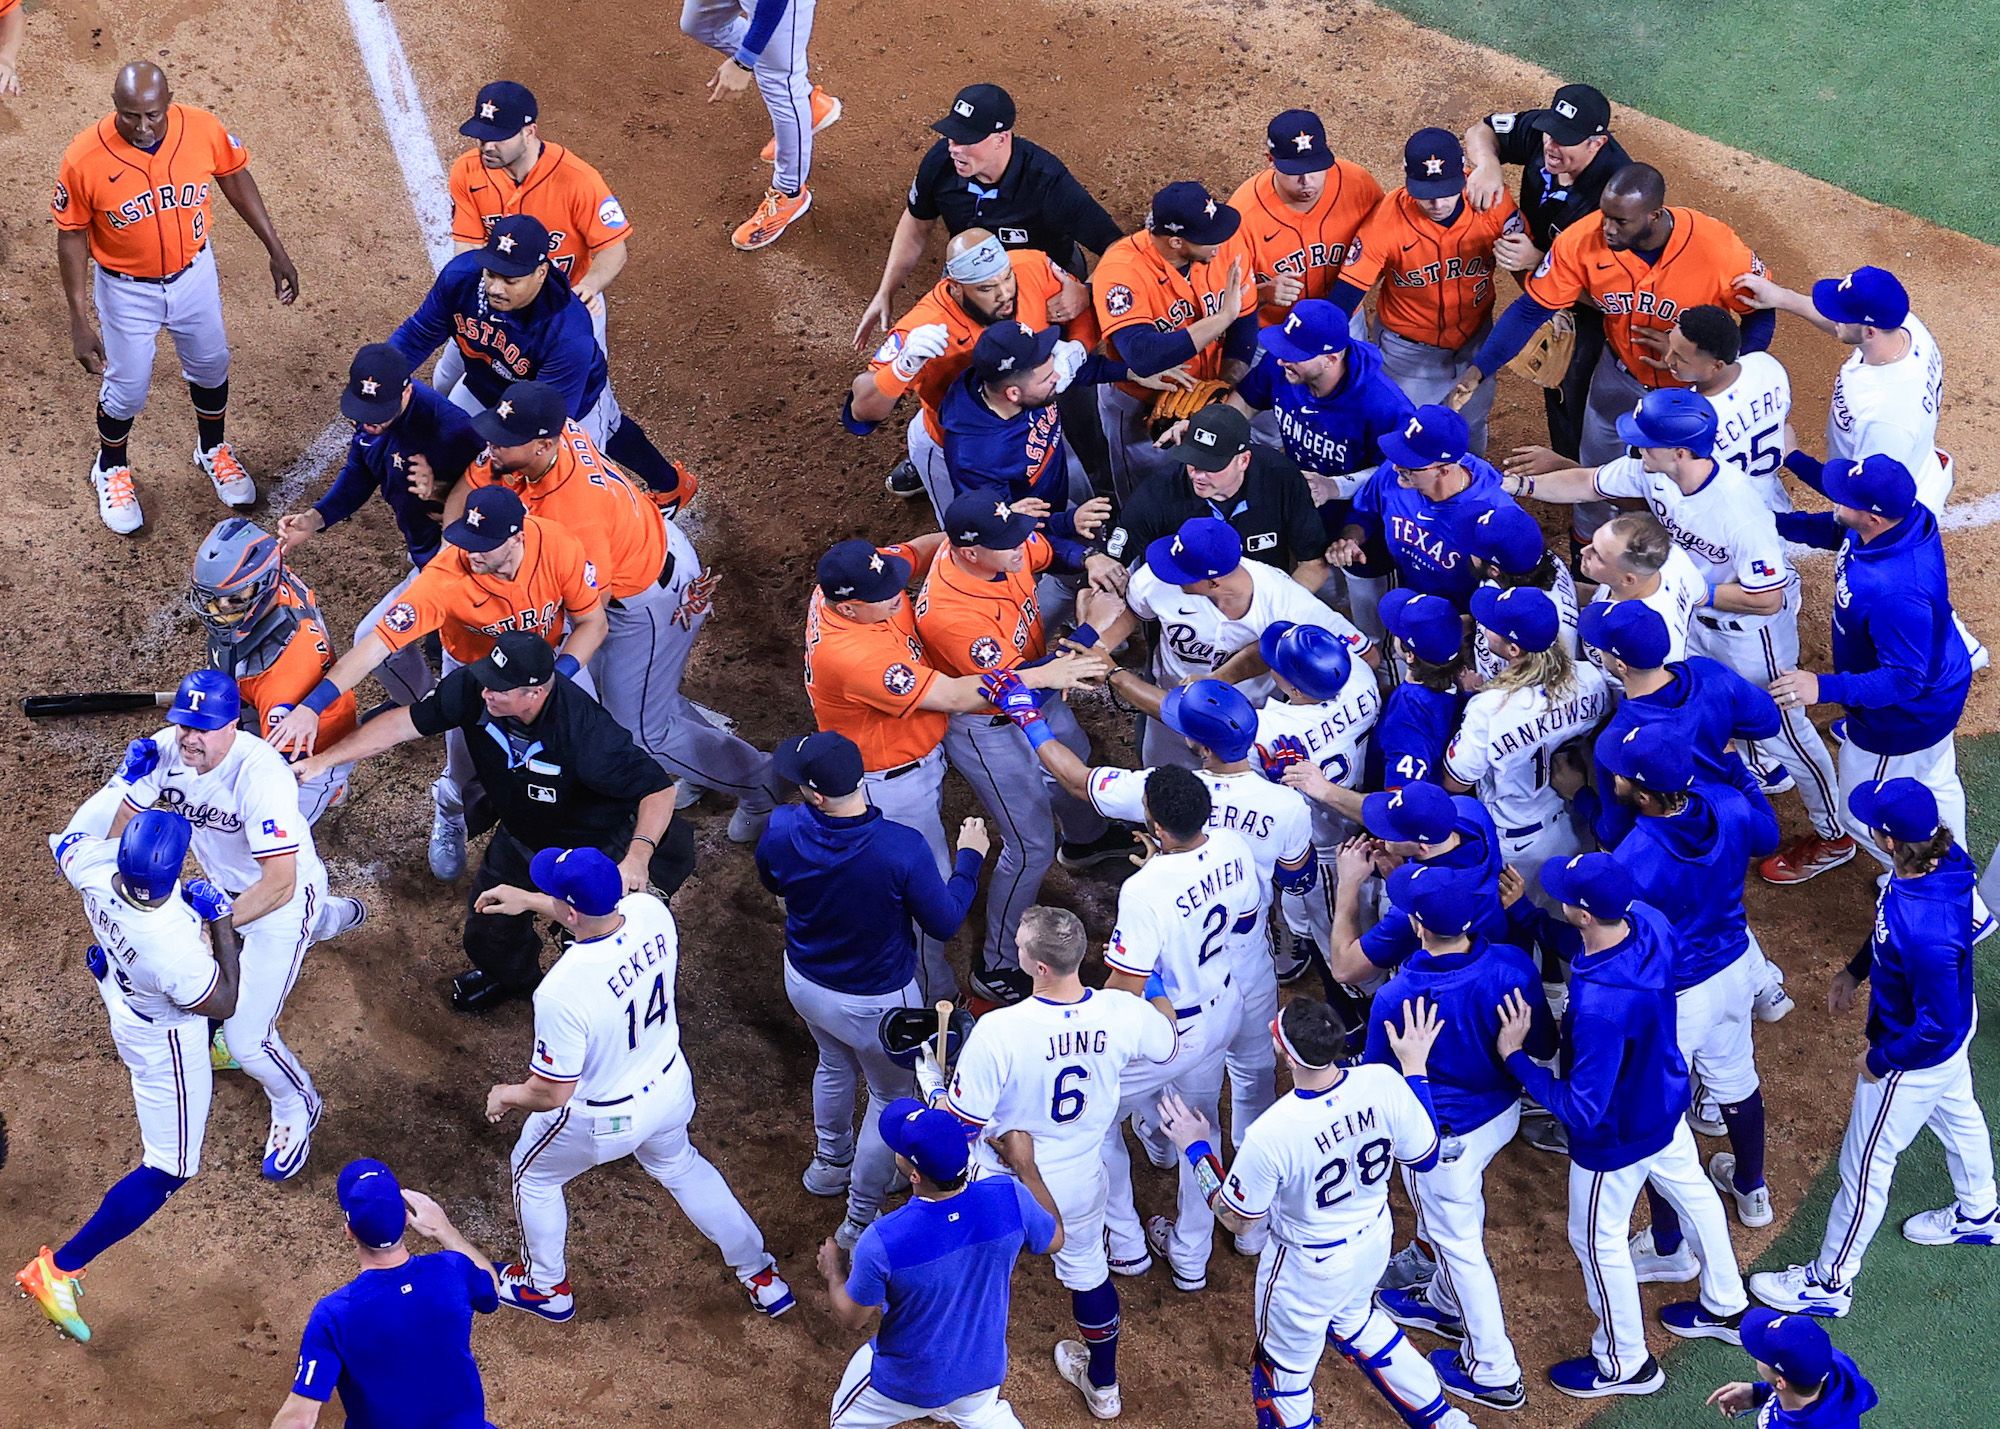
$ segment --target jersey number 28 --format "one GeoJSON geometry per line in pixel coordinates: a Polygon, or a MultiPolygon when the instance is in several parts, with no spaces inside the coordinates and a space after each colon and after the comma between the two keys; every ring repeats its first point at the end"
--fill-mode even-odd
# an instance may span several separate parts
{"type": "Polygon", "coordinates": [[[1316,1190],[1315,1201],[1318,1208],[1327,1209],[1351,1197],[1355,1188],[1347,1184],[1351,1174],[1364,1187],[1379,1183],[1388,1173],[1392,1158],[1392,1142],[1385,1137],[1364,1142],[1351,1161],[1346,1157],[1338,1157],[1324,1164],[1315,1175],[1316,1190]]]}
{"type": "Polygon", "coordinates": [[[642,1023],[638,1007],[639,1000],[636,996],[627,1004],[628,1036],[628,1048],[635,1050],[639,1043],[639,1035],[642,1027],[650,1027],[657,1023],[665,1024],[669,1015],[669,1007],[663,973],[657,975],[646,999],[646,1006],[642,1023]]]}

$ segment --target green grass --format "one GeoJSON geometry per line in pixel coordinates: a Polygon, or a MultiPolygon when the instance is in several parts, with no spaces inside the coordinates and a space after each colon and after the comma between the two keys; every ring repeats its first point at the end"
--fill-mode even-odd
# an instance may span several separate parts
{"type": "Polygon", "coordinates": [[[1951,4],[1854,0],[1680,0],[1575,0],[1559,6],[1544,0],[1385,0],[1391,7],[1428,26],[1538,64],[1565,79],[1595,84],[1612,100],[1987,241],[2000,241],[2000,170],[1991,159],[1992,77],[2000,71],[2000,5],[1988,0],[1951,4]]]}

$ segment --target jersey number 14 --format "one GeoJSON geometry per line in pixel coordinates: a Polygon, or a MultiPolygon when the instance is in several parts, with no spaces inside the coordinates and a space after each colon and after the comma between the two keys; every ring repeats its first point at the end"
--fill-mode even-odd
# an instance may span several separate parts
{"type": "Polygon", "coordinates": [[[648,995],[642,1022],[639,1010],[639,1000],[636,996],[627,1004],[628,1038],[628,1049],[637,1050],[641,1029],[667,1022],[670,1011],[663,973],[657,975],[648,995]]]}

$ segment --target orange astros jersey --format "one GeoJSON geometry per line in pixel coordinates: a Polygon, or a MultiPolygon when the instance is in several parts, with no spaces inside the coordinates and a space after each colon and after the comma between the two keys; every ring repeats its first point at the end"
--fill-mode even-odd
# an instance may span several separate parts
{"type": "Polygon", "coordinates": [[[1637,381],[1650,388],[1682,386],[1657,359],[1637,348],[1631,337],[1634,326],[1662,332],[1673,329],[1685,309],[1710,303],[1742,315],[1751,309],[1733,280],[1746,272],[1765,273],[1761,260],[1726,223],[1688,208],[1668,208],[1674,228],[1658,262],[1650,264],[1632,252],[1612,251],[1604,241],[1601,222],[1580,222],[1558,233],[1538,270],[1525,281],[1523,290],[1542,306],[1558,311],[1586,298],[1604,314],[1607,342],[1637,381]]]}
{"type": "Polygon", "coordinates": [[[453,203],[452,236],[459,243],[483,244],[491,224],[500,217],[521,212],[537,218],[549,232],[552,262],[574,286],[588,271],[594,255],[628,238],[632,230],[625,212],[598,171],[561,145],[544,142],[541,154],[525,179],[517,184],[507,168],[487,169],[476,147],[461,154],[454,162],[448,180],[453,203]]]}
{"type": "MultiPolygon", "coordinates": [[[[927,661],[910,602],[903,598],[888,621],[864,624],[843,618],[815,585],[809,605],[804,662],[805,684],[819,729],[844,734],[859,748],[865,771],[881,772],[924,758],[942,743],[948,720],[944,713],[920,709],[918,704],[940,675],[927,661]]],[[[901,547],[886,547],[884,553],[908,555],[901,547]]]]}
{"type": "Polygon", "coordinates": [[[560,526],[578,539],[596,572],[598,587],[610,598],[627,598],[659,583],[665,559],[666,537],[660,508],[649,497],[635,490],[622,471],[603,457],[575,421],[566,421],[557,445],[554,466],[537,480],[527,481],[518,476],[495,478],[489,449],[465,470],[468,489],[503,483],[520,496],[528,512],[560,526]]]}
{"type": "MultiPolygon", "coordinates": [[[[335,662],[326,626],[310,587],[287,569],[274,589],[275,603],[287,613],[267,637],[246,648],[229,641],[210,641],[210,666],[235,678],[246,713],[254,712],[259,736],[269,735],[286,713],[325,678],[335,662]]],[[[358,709],[352,691],[345,692],[323,712],[319,729],[320,747],[330,747],[358,727],[358,709]]]]}
{"type": "Polygon", "coordinates": [[[1037,531],[1026,542],[1024,567],[993,581],[966,571],[951,559],[949,545],[940,547],[914,606],[918,631],[925,650],[938,668],[950,675],[975,675],[1039,659],[1045,652],[1045,633],[1036,595],[1037,575],[1051,564],[1055,556],[1048,540],[1037,531]]]}
{"type": "Polygon", "coordinates": [[[101,268],[131,276],[156,278],[176,274],[193,262],[208,240],[211,228],[211,181],[243,171],[251,155],[212,113],[175,103],[169,107],[160,146],[150,155],[120,138],[113,116],[107,116],[72,140],[62,159],[50,207],[59,230],[88,232],[91,255],[101,268]]]}
{"type": "Polygon", "coordinates": [[[1376,207],[1349,248],[1341,280],[1365,291],[1382,279],[1376,310],[1382,327],[1414,342],[1451,350],[1463,348],[1490,318],[1495,303],[1493,246],[1502,233],[1525,231],[1513,198],[1505,194],[1483,214],[1463,202],[1453,223],[1442,225],[1426,216],[1404,188],[1397,188],[1376,207]]]}
{"type": "Polygon", "coordinates": [[[446,650],[463,665],[475,662],[490,652],[497,634],[511,630],[539,631],[553,648],[561,646],[565,616],[580,616],[599,603],[596,577],[578,539],[556,524],[531,515],[524,526],[524,548],[520,566],[512,579],[472,572],[464,550],[446,543],[372,630],[395,651],[436,629],[446,650]]]}
{"type": "MultiPolygon", "coordinates": [[[[1163,258],[1149,231],[1143,229],[1114,242],[1102,256],[1092,276],[1093,300],[1102,334],[1116,350],[1116,333],[1144,323],[1161,332],[1180,331],[1219,311],[1231,261],[1244,257],[1242,311],[1253,311],[1257,300],[1248,256],[1239,252],[1236,238],[1221,246],[1214,260],[1190,264],[1185,273],[1163,258]]],[[[1220,378],[1223,346],[1219,339],[1197,353],[1184,368],[1197,379],[1220,378]]],[[[1148,401],[1153,394],[1137,384],[1122,381],[1117,387],[1139,400],[1148,401]]]]}
{"type": "MultiPolygon", "coordinates": [[[[1304,214],[1288,206],[1277,194],[1269,167],[1241,185],[1228,201],[1244,218],[1232,245],[1244,251],[1257,279],[1267,280],[1282,272],[1303,280],[1302,298],[1329,298],[1349,247],[1360,227],[1384,196],[1380,183],[1362,166],[1336,157],[1318,201],[1304,214]]],[[[1271,303],[1258,309],[1260,327],[1282,322],[1291,309],[1271,303]]]]}

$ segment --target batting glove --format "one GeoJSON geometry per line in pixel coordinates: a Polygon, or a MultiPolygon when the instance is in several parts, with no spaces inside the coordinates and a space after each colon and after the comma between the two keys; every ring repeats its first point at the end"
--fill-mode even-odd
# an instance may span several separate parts
{"type": "Polygon", "coordinates": [[[1258,746],[1261,768],[1265,777],[1272,782],[1283,784],[1286,769],[1293,764],[1304,762],[1308,756],[1302,741],[1293,736],[1284,736],[1272,741],[1268,747],[1258,746]]]}
{"type": "Polygon", "coordinates": [[[135,740],[128,744],[119,772],[119,777],[128,783],[136,783],[149,774],[159,765],[161,751],[151,738],[135,740]]]}
{"type": "Polygon", "coordinates": [[[944,324],[924,324],[913,329],[905,340],[901,351],[893,361],[892,368],[896,375],[906,382],[914,380],[923,367],[932,359],[943,355],[950,344],[950,331],[944,324]]]}
{"type": "Polygon", "coordinates": [[[101,946],[93,943],[86,950],[86,964],[94,979],[100,981],[108,974],[108,958],[101,946]]]}
{"type": "Polygon", "coordinates": [[[1025,686],[1016,672],[1003,670],[990,673],[981,680],[981,691],[990,703],[1019,728],[1028,739],[1032,750],[1054,737],[1039,709],[1036,693],[1025,686]]]}
{"type": "Polygon", "coordinates": [[[205,878],[198,878],[182,883],[181,898],[206,922],[214,922],[230,915],[233,910],[233,903],[225,892],[205,878]]]}
{"type": "Polygon", "coordinates": [[[1057,381],[1056,392],[1065,392],[1088,356],[1088,350],[1083,343],[1071,340],[1057,342],[1052,353],[1057,381]]]}
{"type": "Polygon", "coordinates": [[[916,1080],[921,1097],[927,1105],[935,1106],[942,1100],[945,1090],[945,1077],[935,1058],[930,1046],[927,1042],[919,1050],[914,1070],[916,1080]]]}

